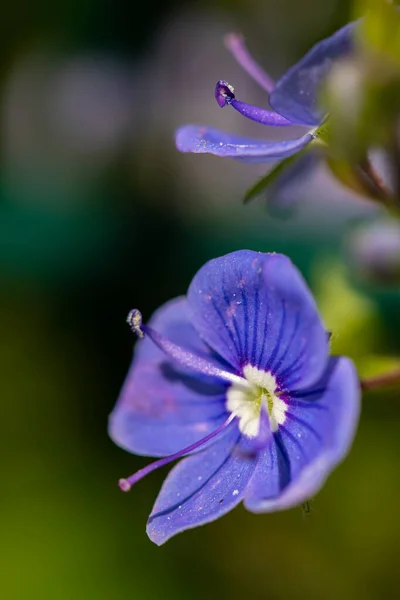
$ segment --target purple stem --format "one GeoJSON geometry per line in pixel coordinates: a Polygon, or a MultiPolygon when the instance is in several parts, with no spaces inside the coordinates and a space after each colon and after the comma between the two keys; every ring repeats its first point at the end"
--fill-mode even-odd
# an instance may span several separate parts
{"type": "Polygon", "coordinates": [[[221,433],[232,422],[235,417],[233,413],[225,420],[225,422],[212,432],[198,441],[175,453],[166,457],[164,457],[148,465],[125,479],[120,479],[118,484],[121,490],[125,492],[129,491],[133,485],[153,471],[195,450],[221,433]]]}
{"type": "Polygon", "coordinates": [[[274,89],[275,85],[274,81],[254,59],[247,48],[243,36],[239,33],[230,33],[225,38],[225,44],[227,48],[232,54],[235,59],[242,68],[263,88],[269,93],[274,89]]]}

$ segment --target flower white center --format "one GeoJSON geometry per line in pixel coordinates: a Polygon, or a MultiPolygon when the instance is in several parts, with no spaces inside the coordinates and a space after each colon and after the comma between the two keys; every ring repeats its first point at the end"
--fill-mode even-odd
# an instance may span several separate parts
{"type": "Polygon", "coordinates": [[[274,432],[286,421],[286,415],[287,405],[285,401],[279,397],[278,386],[275,377],[269,372],[261,370],[256,367],[250,365],[246,365],[243,370],[244,377],[250,385],[248,386],[238,383],[234,383],[227,389],[227,401],[226,406],[228,411],[236,415],[239,420],[239,428],[242,433],[250,438],[255,438],[258,434],[260,426],[260,418],[262,409],[266,410],[269,416],[271,431],[274,432]]]}

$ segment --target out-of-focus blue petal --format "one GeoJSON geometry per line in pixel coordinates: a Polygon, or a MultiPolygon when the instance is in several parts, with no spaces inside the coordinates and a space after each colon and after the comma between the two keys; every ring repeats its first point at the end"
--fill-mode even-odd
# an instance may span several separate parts
{"type": "Polygon", "coordinates": [[[243,250],[210,261],[203,266],[195,276],[189,288],[188,299],[191,321],[204,341],[208,344],[240,373],[245,365],[250,364],[264,370],[271,371],[284,389],[297,389],[309,387],[323,374],[328,358],[328,344],[326,335],[313,298],[302,276],[287,257],[277,254],[266,254],[243,250]]]}
{"type": "Polygon", "coordinates": [[[276,216],[285,216],[292,212],[301,196],[296,191],[298,185],[306,179],[317,165],[322,156],[318,153],[307,149],[302,156],[293,158],[294,162],[290,165],[270,184],[266,187],[267,207],[270,214],[276,216]]]}
{"type": "Polygon", "coordinates": [[[316,44],[299,62],[289,69],[277,83],[269,98],[269,102],[275,111],[294,123],[312,126],[318,124],[323,116],[319,109],[319,88],[323,80],[327,75],[334,61],[344,57],[352,52],[354,45],[354,32],[357,21],[348,24],[329,37],[316,44]]]}
{"type": "Polygon", "coordinates": [[[368,281],[380,285],[388,285],[393,284],[397,286],[400,284],[400,227],[397,221],[386,219],[384,220],[379,220],[371,224],[366,224],[362,226],[357,230],[353,232],[348,244],[349,257],[353,267],[358,275],[360,275],[368,281]]]}
{"type": "Polygon", "coordinates": [[[242,501],[246,486],[255,468],[255,455],[248,448],[248,442],[244,441],[236,426],[233,423],[229,430],[212,445],[204,451],[184,459],[174,467],[164,482],[149,519],[147,529],[150,539],[160,546],[171,537],[185,530],[213,521],[229,511],[242,501]]]}
{"type": "Polygon", "coordinates": [[[332,357],[329,362],[328,368],[319,382],[309,390],[292,395],[285,423],[279,427],[279,432],[274,435],[274,441],[260,457],[254,474],[246,490],[244,503],[247,509],[253,512],[268,512],[290,508],[303,502],[318,492],[332,470],[346,455],[354,438],[360,411],[360,387],[356,371],[352,362],[345,357],[332,357]]]}
{"type": "MultiPolygon", "coordinates": [[[[227,416],[224,404],[225,385],[212,379],[202,379],[186,372],[171,361],[149,338],[137,342],[136,356],[131,366],[116,406],[110,416],[109,433],[114,442],[132,453],[153,456],[162,456],[174,453],[204,437],[223,423],[227,416]]],[[[212,361],[221,364],[212,352],[200,338],[188,319],[188,310],[186,298],[177,298],[167,303],[157,310],[150,322],[152,326],[175,342],[212,361]]]]}
{"type": "Polygon", "coordinates": [[[287,157],[299,151],[314,139],[313,135],[308,133],[302,137],[293,140],[285,141],[264,141],[245,137],[230,133],[206,126],[190,125],[179,128],[176,134],[176,146],[181,152],[208,153],[222,157],[228,157],[245,162],[268,162],[287,157]]]}

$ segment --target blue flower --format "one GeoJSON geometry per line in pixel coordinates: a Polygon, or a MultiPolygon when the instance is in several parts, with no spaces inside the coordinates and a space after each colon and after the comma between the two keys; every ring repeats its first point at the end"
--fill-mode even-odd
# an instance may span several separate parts
{"type": "MultiPolygon", "coordinates": [[[[288,70],[276,84],[252,58],[240,35],[232,34],[227,37],[227,46],[239,63],[269,94],[269,103],[273,110],[267,110],[248,104],[237,99],[233,88],[228,82],[221,80],[216,85],[215,96],[220,108],[229,105],[244,116],[263,125],[278,127],[285,127],[293,125],[308,127],[303,136],[284,141],[273,141],[253,139],[226,132],[203,125],[189,125],[181,127],[176,134],[176,146],[181,152],[209,153],[222,157],[227,157],[246,162],[267,162],[281,160],[297,153],[316,139],[318,129],[325,116],[321,114],[318,99],[318,93],[321,83],[327,75],[334,61],[350,54],[353,50],[355,22],[346,25],[330,37],[316,44],[298,63],[288,70]]],[[[310,167],[309,155],[298,159],[306,170],[310,167]]],[[[297,173],[299,166],[293,167],[297,173]]]]}
{"type": "Polygon", "coordinates": [[[206,263],[194,277],[186,297],[179,297],[163,305],[152,318],[149,325],[143,325],[140,311],[132,310],[128,318],[134,331],[145,339],[138,341],[134,359],[117,404],[110,417],[110,435],[119,446],[135,454],[163,457],[120,482],[121,489],[127,490],[140,479],[155,469],[188,454],[167,476],[148,521],[147,532],[152,541],[160,545],[179,532],[215,520],[242,502],[249,511],[257,513],[286,509],[304,502],[318,491],[331,471],[345,456],[354,437],[359,414],[360,386],[354,366],[347,357],[329,357],[329,341],[312,296],[300,274],[287,257],[277,254],[264,254],[245,250],[232,253],[206,263]]]}

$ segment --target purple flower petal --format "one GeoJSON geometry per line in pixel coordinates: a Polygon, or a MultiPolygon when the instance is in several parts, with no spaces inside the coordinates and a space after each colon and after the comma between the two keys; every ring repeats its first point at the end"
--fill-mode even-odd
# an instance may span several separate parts
{"type": "Polygon", "coordinates": [[[328,357],[328,346],[326,334],[311,294],[299,272],[285,256],[277,254],[265,254],[244,250],[207,262],[195,276],[189,288],[188,299],[191,321],[202,338],[240,374],[245,365],[250,364],[260,369],[271,371],[285,389],[301,389],[313,384],[323,373],[328,357]]]}
{"type": "Polygon", "coordinates": [[[354,31],[357,21],[348,24],[329,37],[319,42],[296,64],[286,72],[276,85],[270,96],[269,102],[274,110],[294,123],[312,126],[317,125],[321,120],[323,116],[319,110],[318,95],[320,85],[328,73],[334,61],[343,58],[352,52],[354,45],[354,31]]]}
{"type": "Polygon", "coordinates": [[[329,362],[328,368],[319,382],[309,390],[292,395],[285,422],[274,436],[274,441],[260,458],[253,476],[246,490],[244,503],[247,509],[253,512],[267,512],[286,509],[299,504],[317,493],[334,467],[345,457],[353,440],[358,421],[360,409],[360,387],[356,371],[352,362],[345,357],[332,357],[329,362]]]}
{"type": "MultiPolygon", "coordinates": [[[[226,386],[210,378],[203,380],[175,365],[149,338],[137,342],[135,359],[132,364],[121,392],[119,400],[110,417],[109,432],[115,443],[132,453],[153,456],[162,456],[171,454],[195,442],[217,428],[227,417],[224,394],[226,386]]],[[[188,320],[188,309],[186,299],[178,298],[163,305],[155,314],[150,322],[158,331],[166,335],[175,342],[218,364],[217,359],[202,341],[188,320]]]]}
{"type": "Polygon", "coordinates": [[[160,546],[171,537],[185,530],[213,521],[229,511],[242,501],[246,486],[255,468],[254,454],[249,453],[248,443],[243,440],[236,426],[232,424],[230,430],[205,451],[184,459],[170,472],[161,489],[148,522],[147,532],[151,540],[160,546]]]}
{"type": "Polygon", "coordinates": [[[227,157],[246,162],[268,162],[286,157],[296,153],[308,144],[314,139],[313,135],[309,133],[297,139],[286,141],[265,141],[249,138],[226,132],[206,126],[188,125],[179,129],[176,134],[176,147],[182,152],[207,153],[222,157],[227,157]]]}

